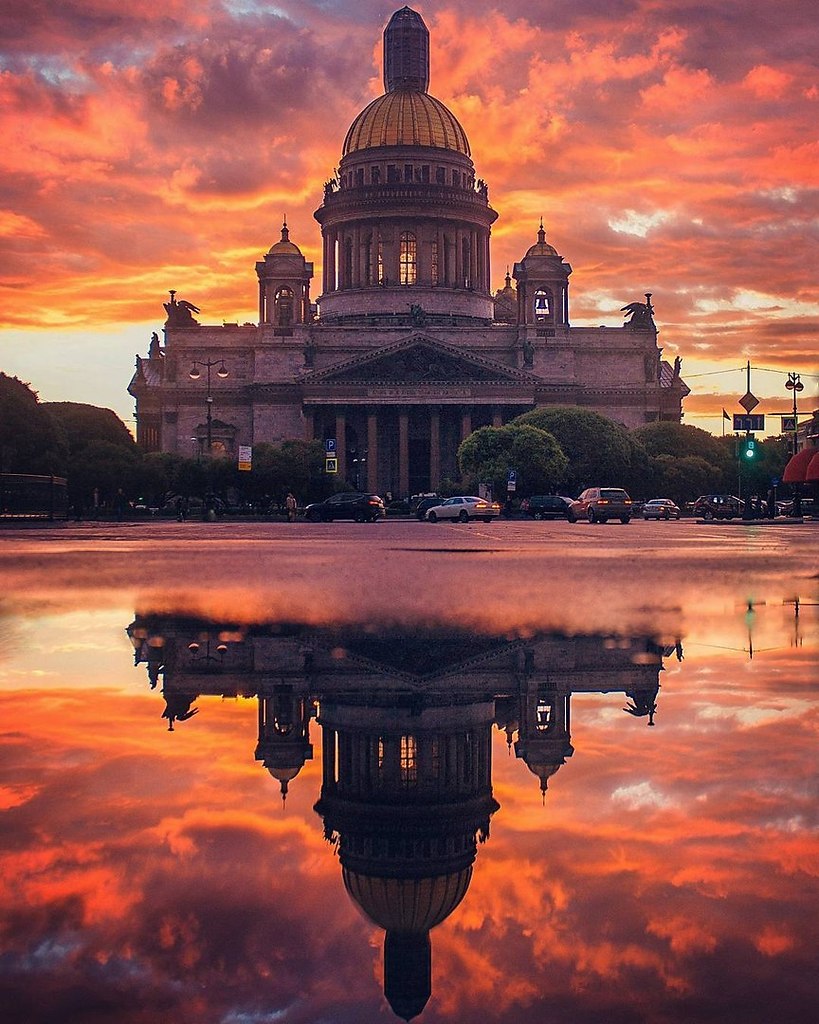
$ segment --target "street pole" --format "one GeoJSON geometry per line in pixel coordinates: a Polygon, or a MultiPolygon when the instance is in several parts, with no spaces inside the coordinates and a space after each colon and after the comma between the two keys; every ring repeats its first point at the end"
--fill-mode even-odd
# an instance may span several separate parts
{"type": "Polygon", "coordinates": [[[206,368],[206,445],[209,458],[212,453],[212,413],[213,397],[211,391],[211,368],[218,365],[217,376],[223,379],[229,376],[229,372],[225,366],[223,358],[218,360],[194,360],[188,376],[194,380],[198,380],[201,374],[198,368],[202,366],[206,368]]]}
{"type": "Polygon", "coordinates": [[[796,455],[797,451],[798,425],[797,398],[797,394],[805,388],[802,383],[800,373],[788,373],[788,378],[785,385],[786,389],[791,390],[793,395],[793,423],[792,446],[792,454],[796,455]]]}

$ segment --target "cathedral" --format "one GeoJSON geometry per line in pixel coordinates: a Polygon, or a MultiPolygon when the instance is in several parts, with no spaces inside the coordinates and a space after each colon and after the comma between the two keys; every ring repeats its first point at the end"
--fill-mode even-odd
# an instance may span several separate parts
{"type": "Polygon", "coordinates": [[[456,455],[460,441],[480,426],[500,426],[529,410],[549,405],[583,406],[631,428],[659,420],[680,421],[686,388],[677,359],[673,367],[661,358],[650,293],[622,308],[627,321],[615,327],[571,327],[568,282],[573,268],[547,239],[542,223],[502,289],[491,292],[490,230],[498,215],[490,204],[488,182],[477,176],[465,130],[447,107],[429,93],[429,33],[421,16],[406,6],[392,16],[384,32],[383,73],[385,92],[357,115],[344,138],[340,162],[315,213],[322,235],[322,293],[311,299],[314,270],[283,224],[281,235],[257,263],[258,323],[210,325],[199,321],[200,308],[170,292],[163,342],[154,334],[147,357],[138,356],[129,391],[136,401],[137,439],[144,450],[238,458],[241,448],[293,439],[323,440],[339,479],[358,489],[404,496],[438,489],[442,481],[459,479],[456,455]]]}

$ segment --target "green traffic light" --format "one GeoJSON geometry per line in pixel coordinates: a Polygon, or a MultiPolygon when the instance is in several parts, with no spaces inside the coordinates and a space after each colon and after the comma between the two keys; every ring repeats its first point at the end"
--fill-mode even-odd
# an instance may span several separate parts
{"type": "Polygon", "coordinates": [[[756,455],[756,441],[752,437],[745,440],[745,447],[744,454],[747,459],[753,459],[756,455]]]}

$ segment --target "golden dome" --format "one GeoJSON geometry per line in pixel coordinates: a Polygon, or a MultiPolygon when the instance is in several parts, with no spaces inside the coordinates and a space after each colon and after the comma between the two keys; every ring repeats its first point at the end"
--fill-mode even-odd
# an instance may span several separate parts
{"type": "Polygon", "coordinates": [[[270,247],[267,255],[293,255],[302,256],[301,250],[289,238],[289,231],[285,220],[281,232],[281,239],[270,247]]]}
{"type": "Polygon", "coordinates": [[[545,240],[545,232],[541,221],[540,227],[538,233],[538,241],[528,249],[524,259],[535,256],[558,256],[558,251],[545,240]]]}
{"type": "Polygon", "coordinates": [[[401,89],[385,94],[372,102],[356,117],[347,133],[343,147],[343,155],[372,148],[390,146],[417,146],[445,149],[470,157],[470,146],[462,126],[444,104],[425,92],[407,89],[401,89]]]}

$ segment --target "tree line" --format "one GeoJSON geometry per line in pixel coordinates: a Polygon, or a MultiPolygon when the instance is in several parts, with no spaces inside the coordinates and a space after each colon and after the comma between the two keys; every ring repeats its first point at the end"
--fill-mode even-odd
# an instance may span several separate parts
{"type": "MultiPolygon", "coordinates": [[[[516,497],[549,492],[575,496],[585,487],[600,484],[625,487],[634,498],[669,497],[681,506],[705,493],[766,494],[773,479],[780,477],[791,451],[788,436],[763,439],[752,462],[740,461],[735,436],[718,437],[692,426],[660,421],[630,430],[595,412],[574,406],[551,406],[528,411],[502,427],[480,427],[462,442],[457,454],[461,479],[442,484],[443,492],[477,493],[478,484],[490,484],[496,497],[505,495],[509,469],[516,470],[516,497]]],[[[294,440],[279,444],[254,444],[252,472],[240,471],[235,461],[226,458],[200,459],[165,453],[143,453],[122,420],[111,410],[78,403],[41,401],[30,385],[0,372],[0,472],[59,475],[68,478],[69,500],[76,510],[113,507],[118,498],[159,509],[177,497],[190,498],[215,494],[233,502],[265,511],[279,506],[290,489],[303,501],[319,500],[340,489],[355,489],[349,482],[325,475],[323,443],[294,440]]]]}

